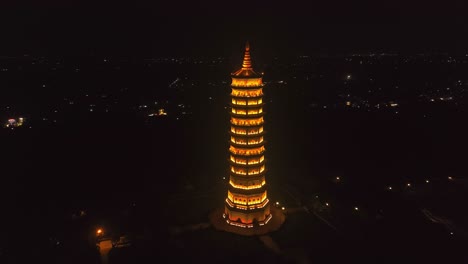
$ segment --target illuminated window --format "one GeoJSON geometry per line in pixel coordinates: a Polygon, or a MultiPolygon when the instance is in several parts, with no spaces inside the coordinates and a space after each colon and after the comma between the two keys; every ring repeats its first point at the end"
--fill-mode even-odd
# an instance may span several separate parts
{"type": "Polygon", "coordinates": [[[249,169],[247,173],[249,175],[254,175],[262,173],[265,169],[265,168],[264,164],[262,167],[253,169],[249,169]]]}
{"type": "Polygon", "coordinates": [[[230,156],[230,160],[235,163],[238,164],[246,165],[247,164],[247,160],[246,159],[242,159],[236,158],[232,156],[230,156]]]}
{"type": "Polygon", "coordinates": [[[253,135],[258,134],[263,132],[263,127],[259,127],[261,128],[248,129],[247,131],[247,135],[253,135]]]}
{"type": "Polygon", "coordinates": [[[245,105],[248,103],[244,100],[240,100],[232,99],[232,104],[235,105],[245,105]]]}
{"type": "Polygon", "coordinates": [[[243,129],[242,129],[231,127],[231,132],[237,134],[241,135],[245,135],[247,134],[247,130],[243,129]]]}
{"type": "Polygon", "coordinates": [[[260,114],[264,111],[263,110],[261,107],[260,109],[250,110],[246,113],[249,115],[253,115],[260,114]]]}
{"type": "Polygon", "coordinates": [[[247,114],[246,110],[241,110],[233,108],[232,109],[232,113],[242,115],[247,115],[247,114]]]}
{"type": "Polygon", "coordinates": [[[231,137],[231,142],[237,144],[247,145],[247,140],[245,139],[241,139],[233,137],[231,137]]]}
{"type": "MultiPolygon", "coordinates": [[[[247,105],[255,105],[262,104],[262,99],[257,99],[259,100],[249,100],[247,101],[247,105]]],[[[245,102],[244,100],[243,102],[245,102]]]]}

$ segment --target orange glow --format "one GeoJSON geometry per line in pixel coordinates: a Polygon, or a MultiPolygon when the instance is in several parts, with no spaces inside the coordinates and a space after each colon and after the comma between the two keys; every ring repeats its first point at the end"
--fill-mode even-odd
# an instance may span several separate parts
{"type": "Polygon", "coordinates": [[[233,167],[231,167],[231,172],[232,172],[236,174],[247,175],[247,171],[244,169],[237,169],[233,167]]]}
{"type": "Polygon", "coordinates": [[[250,170],[248,170],[248,175],[255,175],[261,173],[265,170],[265,166],[264,165],[259,168],[254,169],[250,170]]]}
{"type": "Polygon", "coordinates": [[[240,100],[232,99],[232,104],[235,105],[247,105],[247,101],[245,100],[240,100]]]}
{"type": "MultiPolygon", "coordinates": [[[[235,205],[231,200],[230,198],[226,198],[226,202],[230,205],[228,206],[235,207],[235,205]]],[[[229,194],[228,195],[229,197],[229,194]]]]}
{"type": "Polygon", "coordinates": [[[247,111],[243,110],[239,110],[234,108],[232,108],[232,113],[242,115],[247,115],[247,111]]]}
{"type": "Polygon", "coordinates": [[[245,109],[240,109],[232,108],[231,111],[232,113],[240,115],[255,115],[263,113],[263,109],[262,108],[251,110],[246,111],[245,109]]]}
{"type": "Polygon", "coordinates": [[[236,87],[257,87],[262,86],[262,78],[254,78],[244,79],[236,78],[232,78],[232,81],[231,86],[236,87]]]}
{"type": "Polygon", "coordinates": [[[256,175],[261,173],[265,170],[265,166],[264,165],[259,168],[253,168],[247,169],[247,170],[243,168],[239,168],[232,166],[231,167],[231,172],[236,173],[234,174],[247,175],[256,175]]]}
{"type": "Polygon", "coordinates": [[[229,182],[231,186],[235,188],[247,190],[254,189],[258,189],[265,185],[267,183],[263,180],[261,184],[251,185],[248,186],[235,184],[235,183],[231,181],[229,182]]]}
{"type": "Polygon", "coordinates": [[[245,135],[247,134],[247,130],[243,129],[236,129],[238,128],[231,127],[231,132],[236,134],[245,135]]]}
{"type": "Polygon", "coordinates": [[[232,194],[229,190],[228,193],[228,199],[231,201],[235,200],[234,199],[232,194]]]}
{"type": "Polygon", "coordinates": [[[262,192],[264,193],[253,195],[249,195],[251,196],[232,194],[229,190],[228,192],[228,197],[226,200],[228,204],[232,207],[236,207],[240,205],[257,205],[255,206],[253,207],[249,207],[249,209],[253,209],[258,208],[256,206],[261,206],[263,207],[268,201],[267,196],[267,191],[262,192]]]}
{"type": "Polygon", "coordinates": [[[263,112],[263,110],[261,107],[260,109],[254,110],[250,110],[248,111],[248,115],[252,115],[259,114],[263,112]]]}
{"type": "Polygon", "coordinates": [[[247,149],[238,148],[231,146],[230,145],[230,149],[229,149],[232,154],[243,155],[258,155],[263,154],[263,153],[265,150],[264,146],[258,147],[259,148],[247,149]]]}
{"type": "Polygon", "coordinates": [[[257,99],[259,100],[249,100],[247,101],[247,105],[255,105],[262,104],[262,99],[257,99]]]}
{"type": "Polygon", "coordinates": [[[251,129],[247,130],[247,135],[253,135],[261,133],[263,133],[263,127],[261,127],[257,129],[251,129]]]}
{"type": "Polygon", "coordinates": [[[232,98],[232,104],[235,105],[259,105],[263,103],[262,99],[248,100],[239,100],[232,98]]]}
{"type": "Polygon", "coordinates": [[[244,119],[236,118],[232,117],[231,119],[231,123],[235,125],[252,126],[260,125],[264,123],[263,117],[251,119],[244,119]]]}
{"type": "Polygon", "coordinates": [[[232,156],[230,156],[231,161],[237,164],[241,164],[245,165],[247,164],[247,160],[243,159],[237,159],[232,156]]]}
{"type": "Polygon", "coordinates": [[[249,145],[254,145],[259,144],[263,142],[263,137],[251,139],[247,140],[243,138],[236,138],[231,136],[231,142],[236,144],[249,145]]]}
{"type": "Polygon", "coordinates": [[[249,47],[247,44],[243,64],[241,69],[232,73],[231,92],[231,116],[230,120],[231,126],[230,149],[230,175],[228,193],[226,200],[225,214],[223,216],[228,224],[246,228],[254,228],[252,223],[253,219],[266,220],[259,225],[264,225],[272,218],[269,209],[269,201],[267,197],[267,191],[263,189],[266,184],[265,176],[264,137],[263,98],[263,83],[262,78],[263,74],[256,73],[252,68],[249,47]],[[242,223],[237,222],[239,218],[242,223]],[[242,190],[251,190],[247,192],[242,190]],[[248,210],[256,210],[251,212],[248,210]]]}
{"type": "Polygon", "coordinates": [[[104,232],[103,231],[102,229],[97,229],[96,233],[98,234],[96,235],[100,235],[104,232]]]}
{"type": "Polygon", "coordinates": [[[263,133],[263,127],[250,129],[246,130],[247,129],[243,129],[232,127],[231,128],[231,132],[240,135],[256,135],[262,133],[263,133]]]}
{"type": "Polygon", "coordinates": [[[235,158],[234,156],[230,156],[230,160],[235,163],[237,164],[248,165],[246,164],[251,165],[258,164],[264,161],[264,156],[259,157],[261,158],[245,159],[235,158]]]}

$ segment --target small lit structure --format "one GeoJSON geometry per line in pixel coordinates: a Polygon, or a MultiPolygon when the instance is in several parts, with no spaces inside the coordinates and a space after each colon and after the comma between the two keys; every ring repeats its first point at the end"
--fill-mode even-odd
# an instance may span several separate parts
{"type": "Polygon", "coordinates": [[[167,115],[167,112],[166,114],[165,109],[159,109],[158,111],[158,115],[161,115],[159,116],[163,115],[167,115]]]}
{"type": "Polygon", "coordinates": [[[11,118],[10,118],[4,123],[4,127],[10,128],[19,127],[23,125],[25,121],[26,120],[22,117],[17,118],[19,119],[11,118]]]}

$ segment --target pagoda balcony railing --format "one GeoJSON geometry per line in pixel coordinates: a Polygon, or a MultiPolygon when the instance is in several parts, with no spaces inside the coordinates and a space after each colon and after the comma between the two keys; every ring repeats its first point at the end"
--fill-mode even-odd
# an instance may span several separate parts
{"type": "Polygon", "coordinates": [[[240,120],[234,121],[236,120],[232,120],[229,122],[233,125],[240,127],[246,127],[259,126],[264,125],[265,121],[261,120],[262,121],[258,121],[248,120],[249,121],[240,120]]]}
{"type": "Polygon", "coordinates": [[[226,202],[230,207],[245,210],[251,210],[264,208],[269,202],[269,199],[267,198],[262,202],[258,204],[249,205],[245,205],[237,204],[232,202],[227,198],[226,197],[226,202]]]}
{"type": "Polygon", "coordinates": [[[265,103],[255,104],[248,104],[250,105],[244,104],[239,104],[229,103],[229,106],[232,108],[253,108],[264,107],[265,103]]]}
{"type": "Polygon", "coordinates": [[[257,98],[248,98],[250,99],[244,98],[232,98],[231,103],[232,106],[256,106],[263,105],[263,101],[261,97],[257,98]]]}
{"type": "Polygon", "coordinates": [[[232,166],[230,172],[236,175],[240,175],[249,176],[258,175],[262,174],[265,170],[265,166],[263,164],[262,167],[253,169],[251,169],[243,167],[240,168],[232,166]]]}
{"type": "Polygon", "coordinates": [[[238,98],[259,98],[264,96],[264,95],[261,89],[248,89],[250,90],[233,89],[230,95],[231,97],[238,98]]]}
{"type": "Polygon", "coordinates": [[[229,113],[231,117],[240,118],[257,118],[261,117],[265,115],[265,112],[255,113],[250,113],[238,111],[237,113],[231,112],[229,113]]]}
{"type": "Polygon", "coordinates": [[[256,148],[248,149],[250,148],[238,148],[231,146],[230,146],[229,150],[231,151],[229,152],[235,155],[241,155],[245,156],[254,155],[259,155],[264,153],[265,151],[265,150],[264,146],[263,146],[256,148]]]}
{"type": "Polygon", "coordinates": [[[255,95],[235,95],[231,93],[230,97],[231,97],[232,100],[245,100],[249,101],[247,103],[250,101],[251,103],[255,102],[262,101],[263,97],[263,94],[255,95]]]}
{"type": "Polygon", "coordinates": [[[233,187],[237,189],[249,190],[253,190],[262,188],[266,183],[264,179],[261,183],[249,185],[245,185],[237,184],[232,181],[229,182],[229,184],[233,187]]]}
{"type": "Polygon", "coordinates": [[[259,125],[251,126],[246,126],[236,125],[231,123],[231,132],[232,132],[239,135],[257,135],[262,133],[263,131],[263,124],[259,125]]]}
{"type": "Polygon", "coordinates": [[[232,136],[240,137],[238,136],[249,138],[253,137],[264,136],[266,133],[266,131],[259,132],[253,133],[246,134],[248,133],[243,134],[243,131],[241,131],[237,133],[230,131],[229,130],[229,135],[232,136]]]}
{"type": "Polygon", "coordinates": [[[262,165],[265,163],[265,159],[258,159],[246,161],[245,159],[233,158],[235,159],[229,159],[231,165],[236,166],[243,166],[258,165],[262,165]]]}

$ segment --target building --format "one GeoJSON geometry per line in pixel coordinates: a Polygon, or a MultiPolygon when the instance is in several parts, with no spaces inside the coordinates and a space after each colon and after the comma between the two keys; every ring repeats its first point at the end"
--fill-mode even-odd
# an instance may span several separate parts
{"type": "Polygon", "coordinates": [[[223,216],[228,224],[245,228],[251,228],[267,224],[272,218],[270,211],[270,205],[267,193],[265,174],[265,148],[264,133],[263,91],[262,74],[255,72],[252,67],[248,42],[245,48],[244,58],[241,69],[232,73],[230,119],[231,126],[230,131],[230,145],[229,149],[230,157],[230,176],[223,216]]]}

